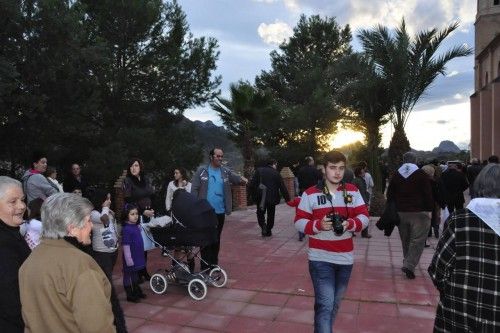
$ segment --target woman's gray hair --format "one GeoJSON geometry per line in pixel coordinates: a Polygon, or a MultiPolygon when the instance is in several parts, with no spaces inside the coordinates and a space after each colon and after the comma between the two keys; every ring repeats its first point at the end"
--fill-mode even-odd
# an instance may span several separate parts
{"type": "Polygon", "coordinates": [[[416,154],[410,151],[403,154],[403,163],[411,163],[416,164],[417,162],[417,158],[416,154]]]}
{"type": "Polygon", "coordinates": [[[22,191],[22,184],[18,180],[11,178],[7,176],[0,176],[0,198],[4,196],[6,194],[5,193],[9,187],[16,186],[20,188],[22,191]]]}
{"type": "Polygon", "coordinates": [[[500,164],[487,164],[481,171],[476,178],[473,185],[473,189],[474,197],[479,198],[500,198],[500,164]]]}
{"type": "Polygon", "coordinates": [[[53,195],[46,199],[41,208],[42,230],[42,238],[57,239],[62,238],[68,235],[68,226],[73,226],[77,228],[82,228],[85,224],[85,218],[90,215],[93,207],[89,200],[78,195],[70,193],[59,193],[53,195]]]}

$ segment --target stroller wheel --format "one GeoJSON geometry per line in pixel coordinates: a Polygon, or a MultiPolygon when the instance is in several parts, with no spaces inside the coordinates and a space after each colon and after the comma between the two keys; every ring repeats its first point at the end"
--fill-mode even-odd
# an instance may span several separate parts
{"type": "Polygon", "coordinates": [[[166,277],[162,274],[160,273],[156,273],[151,277],[150,282],[150,286],[152,291],[157,294],[163,294],[166,292],[168,284],[166,277]]]}
{"type": "Polygon", "coordinates": [[[209,274],[209,281],[212,286],[219,288],[221,288],[225,286],[227,282],[227,273],[222,268],[218,267],[216,267],[211,270],[209,274]]]}
{"type": "Polygon", "coordinates": [[[204,281],[200,279],[196,278],[192,280],[191,280],[188,285],[188,290],[189,294],[192,298],[196,300],[200,300],[204,299],[207,293],[207,287],[204,281]]]}

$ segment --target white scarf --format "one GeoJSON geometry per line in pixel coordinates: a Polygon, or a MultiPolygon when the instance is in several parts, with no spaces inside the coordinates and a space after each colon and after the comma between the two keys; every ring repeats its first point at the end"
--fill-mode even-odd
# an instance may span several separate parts
{"type": "Polygon", "coordinates": [[[471,200],[467,207],[471,211],[481,219],[485,223],[494,230],[496,234],[500,236],[500,199],[490,198],[476,198],[471,200]]]}
{"type": "Polygon", "coordinates": [[[418,170],[418,166],[412,163],[404,163],[398,170],[402,177],[407,178],[417,170],[418,170]]]}

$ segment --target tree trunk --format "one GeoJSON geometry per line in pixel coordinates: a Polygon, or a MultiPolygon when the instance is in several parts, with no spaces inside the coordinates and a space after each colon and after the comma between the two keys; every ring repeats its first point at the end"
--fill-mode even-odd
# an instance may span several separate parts
{"type": "Polygon", "coordinates": [[[370,173],[374,179],[375,187],[377,190],[381,190],[382,183],[381,182],[381,178],[378,160],[379,160],[379,148],[381,140],[381,135],[379,129],[380,123],[376,121],[367,121],[366,126],[366,134],[368,154],[368,160],[367,162],[370,173]]]}
{"type": "Polygon", "coordinates": [[[248,132],[243,135],[242,149],[242,153],[244,161],[243,169],[243,173],[246,178],[250,179],[253,173],[255,160],[254,162],[254,154],[252,142],[248,132]]]}

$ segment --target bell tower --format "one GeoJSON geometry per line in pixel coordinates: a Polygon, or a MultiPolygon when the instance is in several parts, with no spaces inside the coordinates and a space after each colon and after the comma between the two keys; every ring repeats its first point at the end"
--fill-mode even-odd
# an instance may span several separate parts
{"type": "Polygon", "coordinates": [[[477,157],[483,160],[492,155],[500,155],[500,0],[477,0],[477,11],[475,25],[475,52],[474,81],[475,93],[470,97],[471,105],[471,157],[477,157]]]}

